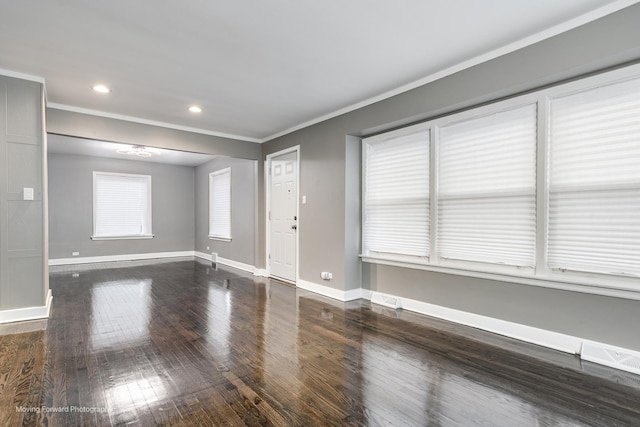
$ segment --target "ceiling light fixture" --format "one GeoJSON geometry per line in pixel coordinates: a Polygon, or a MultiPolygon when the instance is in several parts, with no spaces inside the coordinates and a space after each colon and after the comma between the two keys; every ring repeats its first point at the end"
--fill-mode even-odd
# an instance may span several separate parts
{"type": "Polygon", "coordinates": [[[193,113],[198,113],[202,112],[202,108],[196,105],[193,105],[188,108],[189,111],[193,113]]]}
{"type": "Polygon", "coordinates": [[[119,149],[115,152],[122,154],[133,155],[141,157],[151,157],[153,153],[143,146],[131,146],[131,147],[119,149]]]}
{"type": "Polygon", "coordinates": [[[106,86],[101,84],[98,84],[93,86],[93,90],[100,93],[110,93],[111,91],[111,89],[106,86]]]}

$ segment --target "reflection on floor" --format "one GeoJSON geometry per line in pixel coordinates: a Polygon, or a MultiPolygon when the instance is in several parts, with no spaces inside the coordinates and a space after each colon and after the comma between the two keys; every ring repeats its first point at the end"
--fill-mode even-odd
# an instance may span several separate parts
{"type": "Polygon", "coordinates": [[[517,426],[640,425],[640,381],[633,375],[613,377],[617,372],[606,368],[589,375],[575,358],[483,332],[410,313],[385,309],[360,301],[343,304],[279,283],[225,268],[216,269],[200,261],[180,260],[173,262],[123,263],[60,269],[52,274],[53,306],[47,329],[0,336],[0,425],[196,425],[350,425],[517,426]]]}

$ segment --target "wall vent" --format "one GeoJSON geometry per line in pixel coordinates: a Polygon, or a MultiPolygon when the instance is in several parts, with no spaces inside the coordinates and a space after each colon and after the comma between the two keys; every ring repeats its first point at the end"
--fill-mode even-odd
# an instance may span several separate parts
{"type": "Polygon", "coordinates": [[[399,297],[389,295],[381,293],[376,292],[372,292],[371,298],[371,302],[376,304],[395,309],[401,308],[401,301],[399,297]]]}
{"type": "Polygon", "coordinates": [[[584,341],[582,347],[580,356],[582,360],[588,361],[608,366],[625,371],[640,375],[640,352],[637,352],[613,346],[588,341],[584,341]]]}

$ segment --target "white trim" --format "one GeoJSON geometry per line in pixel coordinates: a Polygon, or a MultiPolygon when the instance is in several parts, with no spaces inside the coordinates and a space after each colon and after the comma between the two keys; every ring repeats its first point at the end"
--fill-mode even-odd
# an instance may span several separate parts
{"type": "MultiPolygon", "coordinates": [[[[254,266],[236,261],[224,258],[218,256],[216,262],[217,264],[221,264],[248,272],[256,275],[256,269],[254,266]]],[[[194,256],[208,261],[213,262],[212,259],[211,254],[203,253],[204,252],[195,251],[193,254],[194,256]]]]}
{"type": "Polygon", "coordinates": [[[262,139],[208,130],[173,124],[169,123],[112,113],[96,110],[55,103],[47,103],[48,108],[88,115],[113,119],[160,127],[165,128],[213,136],[237,140],[256,143],[263,143],[262,139]]]}
{"type": "Polygon", "coordinates": [[[350,301],[361,299],[365,299],[369,300],[371,297],[371,291],[366,289],[361,288],[358,288],[354,289],[348,290],[344,292],[344,300],[345,302],[350,301]]]}
{"type": "Polygon", "coordinates": [[[0,311],[0,323],[5,323],[43,319],[49,317],[52,300],[52,294],[49,288],[47,295],[46,301],[44,306],[40,306],[30,307],[0,311]]]}
{"type": "Polygon", "coordinates": [[[206,260],[212,262],[211,254],[209,253],[205,253],[197,251],[194,251],[193,256],[206,260]]]}
{"type": "Polygon", "coordinates": [[[90,239],[95,241],[104,240],[125,240],[146,239],[151,239],[155,237],[152,233],[151,235],[127,236],[110,236],[106,237],[98,236],[90,236],[90,239]]]}
{"type": "Polygon", "coordinates": [[[52,266],[81,264],[106,262],[143,260],[164,258],[183,257],[194,256],[194,251],[180,251],[178,252],[146,253],[101,256],[87,257],[81,257],[49,259],[49,265],[52,266]]]}
{"type": "Polygon", "coordinates": [[[308,121],[294,126],[263,138],[260,142],[266,142],[316,124],[406,92],[464,70],[526,47],[568,31],[613,13],[637,3],[639,0],[619,0],[542,31],[491,51],[462,62],[397,88],[308,121]]]}
{"type": "MultiPolygon", "coordinates": [[[[573,354],[580,354],[582,339],[572,336],[498,319],[436,305],[416,300],[396,296],[401,302],[402,308],[407,310],[490,332],[549,348],[573,354]]],[[[372,292],[372,296],[377,293],[372,292]]]]}
{"type": "Polygon", "coordinates": [[[255,268],[254,271],[254,276],[268,278],[269,276],[266,270],[267,269],[263,269],[255,268]]]}
{"type": "Polygon", "coordinates": [[[471,327],[544,347],[580,356],[581,359],[640,375],[640,369],[635,367],[635,361],[640,360],[640,352],[593,341],[578,337],[476,314],[402,297],[370,291],[370,300],[387,297],[397,298],[400,302],[402,309],[437,318],[447,321],[471,327]],[[606,350],[610,352],[618,353],[617,358],[605,357],[606,350]]]}
{"type": "Polygon", "coordinates": [[[467,277],[471,277],[519,284],[578,292],[613,297],[640,300],[640,293],[636,285],[630,281],[628,282],[621,279],[617,281],[613,278],[608,278],[608,285],[600,285],[597,278],[589,277],[571,277],[565,276],[561,279],[547,276],[543,277],[526,277],[505,273],[501,273],[432,265],[424,263],[410,262],[397,259],[361,255],[362,261],[370,263],[442,273],[467,277]]]}
{"type": "Polygon", "coordinates": [[[267,155],[265,159],[265,167],[264,169],[265,177],[264,181],[265,185],[265,225],[266,234],[265,239],[265,262],[267,277],[271,276],[269,259],[270,249],[270,232],[271,224],[269,214],[271,207],[271,176],[270,172],[271,164],[271,160],[276,157],[294,152],[296,152],[296,217],[298,218],[296,236],[296,251],[295,258],[296,262],[295,275],[295,281],[291,283],[295,284],[300,280],[299,271],[299,252],[300,218],[300,166],[301,162],[300,153],[300,145],[296,145],[267,155]]]}
{"type": "Polygon", "coordinates": [[[233,240],[230,238],[226,238],[209,235],[208,236],[209,240],[219,241],[226,242],[230,242],[233,240]]]}
{"type": "Polygon", "coordinates": [[[45,80],[43,77],[22,73],[0,68],[0,75],[26,80],[32,81],[40,83],[44,85],[45,84],[45,80]]]}
{"type": "Polygon", "coordinates": [[[323,285],[315,283],[300,279],[299,278],[296,284],[298,288],[302,289],[331,298],[341,301],[346,301],[347,292],[333,288],[323,285]]]}
{"type": "Polygon", "coordinates": [[[219,256],[217,258],[217,263],[245,271],[250,273],[255,274],[255,267],[251,265],[224,258],[223,258],[219,256]]]}

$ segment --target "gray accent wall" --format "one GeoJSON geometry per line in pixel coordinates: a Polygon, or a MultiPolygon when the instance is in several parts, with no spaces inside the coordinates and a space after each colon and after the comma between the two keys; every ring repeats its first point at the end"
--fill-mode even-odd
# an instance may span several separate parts
{"type": "Polygon", "coordinates": [[[208,254],[215,252],[221,257],[252,266],[256,265],[257,207],[257,161],[224,157],[219,157],[205,164],[198,166],[195,173],[195,184],[196,240],[195,245],[196,251],[208,254]],[[209,239],[209,173],[231,167],[231,242],[209,239]]]}
{"type": "Polygon", "coordinates": [[[47,201],[46,183],[43,175],[46,171],[46,162],[44,156],[46,145],[43,128],[44,116],[43,88],[41,83],[4,76],[0,76],[0,294],[0,310],[6,310],[44,306],[48,292],[47,241],[46,209],[47,201]],[[33,200],[23,200],[23,188],[32,188],[34,193],[33,200]]]}
{"type": "MultiPolygon", "coordinates": [[[[361,159],[354,152],[352,137],[366,136],[483,104],[626,64],[640,61],[640,5],[635,5],[575,29],[387,99],[280,137],[263,144],[263,156],[300,144],[300,195],[307,195],[307,205],[300,204],[299,263],[300,279],[318,283],[320,271],[333,271],[333,281],[321,283],[342,291],[359,287],[358,276],[361,263],[355,252],[360,222],[354,219],[359,213],[359,204],[355,200],[354,170],[359,170],[361,159]]],[[[635,326],[640,319],[640,302],[580,293],[469,278],[451,274],[434,273],[365,263],[362,267],[362,287],[451,308],[621,346],[640,351],[640,332],[635,326]]],[[[260,222],[265,221],[262,209],[260,222]]]]}
{"type": "Polygon", "coordinates": [[[91,257],[130,254],[187,251],[193,251],[195,222],[194,205],[194,186],[195,168],[137,161],[62,154],[49,154],[49,205],[50,259],[72,258],[72,252],[80,252],[79,257],[91,257]],[[152,231],[155,237],[151,239],[117,240],[90,240],[93,230],[93,171],[152,175],[152,231]]]}

